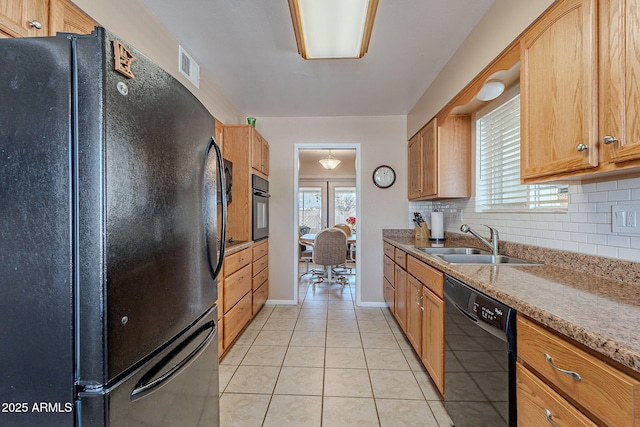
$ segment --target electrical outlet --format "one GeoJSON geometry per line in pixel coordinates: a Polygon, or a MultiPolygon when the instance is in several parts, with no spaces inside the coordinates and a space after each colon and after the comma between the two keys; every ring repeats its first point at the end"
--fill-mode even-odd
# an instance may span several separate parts
{"type": "Polygon", "coordinates": [[[640,209],[640,205],[614,205],[612,208],[612,232],[615,232],[627,234],[640,234],[640,229],[637,222],[638,212],[640,209]]]}

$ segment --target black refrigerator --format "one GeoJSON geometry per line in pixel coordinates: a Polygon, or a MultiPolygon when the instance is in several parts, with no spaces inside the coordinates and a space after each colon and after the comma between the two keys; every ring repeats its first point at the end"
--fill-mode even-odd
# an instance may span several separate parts
{"type": "Polygon", "coordinates": [[[0,297],[0,426],[218,426],[217,278],[224,252],[226,206],[220,149],[215,141],[215,119],[185,87],[138,51],[101,27],[89,35],[59,34],[53,37],[0,40],[0,297]]]}

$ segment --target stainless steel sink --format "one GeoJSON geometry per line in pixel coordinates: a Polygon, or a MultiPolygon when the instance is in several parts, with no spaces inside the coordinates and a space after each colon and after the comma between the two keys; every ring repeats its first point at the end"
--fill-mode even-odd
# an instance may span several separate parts
{"type": "Polygon", "coordinates": [[[416,248],[426,253],[431,254],[489,254],[489,252],[481,249],[465,247],[430,247],[426,248],[416,248]]]}
{"type": "Polygon", "coordinates": [[[484,254],[436,254],[436,256],[449,263],[454,264],[470,264],[493,265],[503,264],[514,265],[540,265],[540,264],[511,256],[501,255],[494,255],[486,253],[484,254]]]}

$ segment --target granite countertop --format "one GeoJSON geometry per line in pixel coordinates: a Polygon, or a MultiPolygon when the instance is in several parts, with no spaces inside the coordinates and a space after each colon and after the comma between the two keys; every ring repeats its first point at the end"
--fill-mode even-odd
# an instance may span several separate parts
{"type": "MultiPolygon", "coordinates": [[[[548,250],[531,246],[531,252],[523,252],[522,245],[505,243],[510,250],[505,252],[501,241],[500,253],[541,262],[546,259],[545,265],[522,266],[492,265],[452,265],[415,248],[412,235],[386,229],[383,235],[385,241],[447,274],[514,308],[519,312],[541,323],[640,374],[640,286],[637,280],[640,264],[621,262],[600,262],[605,265],[603,275],[592,274],[600,267],[591,265],[604,259],[575,254],[576,260],[565,252],[548,250]],[[578,269],[566,267],[576,262],[587,264],[578,269]]],[[[450,239],[449,235],[444,247],[470,246],[482,248],[480,242],[467,237],[450,239]]]]}
{"type": "Polygon", "coordinates": [[[240,251],[249,247],[253,246],[254,242],[252,241],[235,241],[232,243],[227,242],[225,245],[225,256],[227,256],[240,251]]]}

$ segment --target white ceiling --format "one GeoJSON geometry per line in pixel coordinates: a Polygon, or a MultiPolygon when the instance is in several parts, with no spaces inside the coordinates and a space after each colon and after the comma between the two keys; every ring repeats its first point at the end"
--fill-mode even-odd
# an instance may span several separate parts
{"type": "Polygon", "coordinates": [[[368,53],[360,60],[305,60],[298,54],[287,0],[144,0],[147,6],[179,41],[220,88],[239,110],[248,116],[261,117],[406,115],[489,7],[494,0],[380,0],[368,53]]]}

